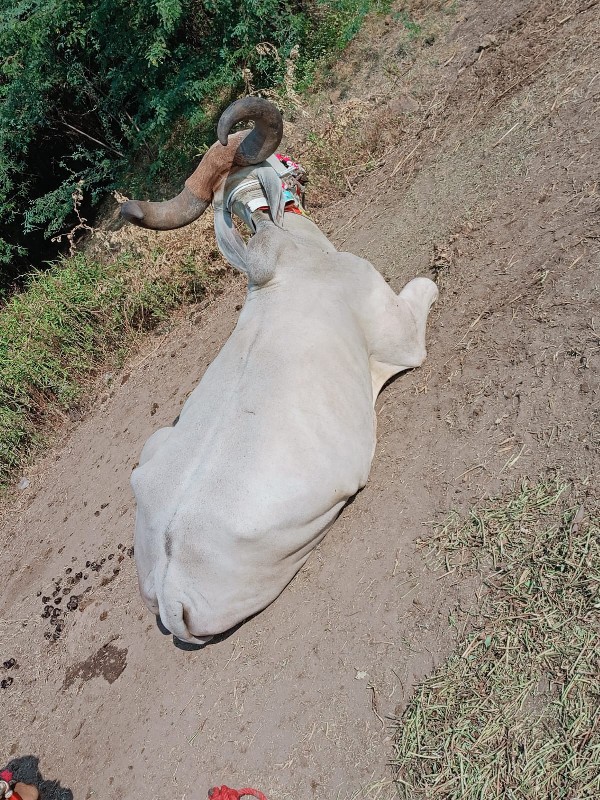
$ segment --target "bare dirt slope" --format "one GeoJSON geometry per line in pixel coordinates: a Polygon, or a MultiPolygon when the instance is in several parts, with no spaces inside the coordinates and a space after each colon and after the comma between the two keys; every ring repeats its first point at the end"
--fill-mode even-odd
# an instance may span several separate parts
{"type": "Polygon", "coordinates": [[[28,754],[38,756],[44,776],[58,779],[78,797],[202,797],[210,785],[257,786],[273,798],[376,796],[391,791],[386,763],[392,751],[385,717],[401,713],[416,682],[451,651],[456,633],[447,616],[476,601],[475,588],[429,570],[416,543],[450,506],[464,509],[516,480],[554,470],[593,487],[598,465],[598,281],[599,141],[598,2],[517,0],[508,3],[466,1],[457,5],[420,3],[415,16],[424,26],[416,56],[407,55],[406,29],[398,16],[372,21],[349,51],[328,91],[314,98],[310,118],[299,117],[298,129],[360,105],[366,121],[388,137],[372,171],[356,179],[350,171],[346,199],[318,210],[318,219],[338,246],[370,259],[398,289],[415,274],[437,273],[442,293],[429,327],[429,358],[422,368],[397,378],[378,398],[379,442],[368,486],[348,506],[299,575],[273,605],[225,639],[196,652],[181,651],[160,634],[138,597],[131,550],[134,510],[128,479],[146,437],[159,426],[170,423],[233,327],[245,292],[240,278],[228,276],[221,294],[204,307],[182,313],[101,390],[94,411],[65,431],[63,444],[28,473],[30,487],[11,498],[2,519],[4,578],[1,591],[0,656],[18,661],[13,684],[0,692],[5,719],[0,760],[28,754]],[[58,588],[62,609],[74,593],[79,598],[56,642],[44,638],[55,629],[41,613],[58,588]]]}

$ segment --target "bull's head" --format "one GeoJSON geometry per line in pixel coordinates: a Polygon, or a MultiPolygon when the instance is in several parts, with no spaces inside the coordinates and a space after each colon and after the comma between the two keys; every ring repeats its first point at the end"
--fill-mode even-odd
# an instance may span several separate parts
{"type": "Polygon", "coordinates": [[[275,152],[282,138],[283,126],[281,114],[273,104],[261,98],[247,97],[235,102],[226,109],[220,118],[217,129],[218,142],[211,146],[194,172],[185,182],[185,188],[175,197],[164,202],[126,201],[121,208],[121,216],[132,223],[145,228],[160,230],[169,230],[184,226],[199,218],[213,200],[215,193],[222,189],[225,179],[233,172],[262,163],[275,152]],[[254,121],[254,128],[229,135],[236,123],[254,121]]]}

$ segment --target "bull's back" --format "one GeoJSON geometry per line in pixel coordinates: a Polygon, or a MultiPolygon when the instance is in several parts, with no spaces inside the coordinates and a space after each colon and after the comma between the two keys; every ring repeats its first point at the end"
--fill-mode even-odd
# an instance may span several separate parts
{"type": "Polygon", "coordinates": [[[276,287],[250,295],[234,332],[184,405],[177,424],[155,455],[142,469],[147,479],[147,492],[153,496],[168,490],[164,502],[175,507],[191,492],[209,503],[230,500],[232,505],[239,504],[248,512],[258,504],[268,514],[269,501],[281,505],[280,516],[316,513],[342,498],[347,499],[366,482],[374,447],[375,426],[368,354],[363,334],[354,316],[340,295],[322,294],[318,283],[313,292],[305,289],[299,298],[297,287],[276,287]]]}
{"type": "Polygon", "coordinates": [[[138,503],[136,558],[141,587],[150,609],[158,604],[175,618],[184,604],[196,635],[221,631],[271,602],[293,576],[348,499],[366,482],[375,445],[375,421],[368,349],[358,319],[342,292],[318,279],[313,283],[284,282],[250,293],[234,332],[185,404],[175,427],[167,434],[161,434],[147,461],[135,471],[132,481],[138,503]]]}

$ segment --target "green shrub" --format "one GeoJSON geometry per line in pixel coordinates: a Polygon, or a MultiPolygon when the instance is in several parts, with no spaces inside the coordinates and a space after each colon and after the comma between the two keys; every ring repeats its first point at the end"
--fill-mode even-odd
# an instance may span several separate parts
{"type": "Polygon", "coordinates": [[[255,89],[280,86],[288,57],[295,46],[299,46],[298,76],[302,87],[311,82],[318,60],[344,46],[354,35],[373,0],[130,0],[0,0],[0,253],[0,290],[29,265],[48,257],[47,242],[74,224],[72,193],[80,186],[84,197],[82,212],[85,216],[107,189],[119,188],[146,194],[181,178],[191,159],[214,137],[214,117],[244,86],[244,70],[250,71],[255,89]]]}

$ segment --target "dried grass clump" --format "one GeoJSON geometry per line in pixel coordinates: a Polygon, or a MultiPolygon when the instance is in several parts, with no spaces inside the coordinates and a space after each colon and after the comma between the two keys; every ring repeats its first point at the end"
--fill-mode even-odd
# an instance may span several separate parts
{"type": "Polygon", "coordinates": [[[319,114],[313,113],[295,130],[291,130],[285,145],[307,170],[309,177],[309,206],[316,209],[326,207],[343,196],[354,193],[356,182],[371,171],[382,166],[384,156],[391,147],[393,140],[393,113],[389,106],[376,100],[354,98],[330,108],[328,113],[319,114]]]}
{"type": "Polygon", "coordinates": [[[488,592],[476,614],[471,634],[461,639],[457,653],[430,678],[422,684],[402,718],[396,722],[395,769],[401,798],[444,798],[448,800],[587,798],[600,797],[600,515],[595,498],[583,502],[563,484],[557,483],[523,484],[514,497],[500,498],[472,511],[469,520],[454,514],[436,533],[432,543],[433,551],[444,559],[448,570],[460,573],[481,565],[493,571],[486,581],[488,592]]]}

